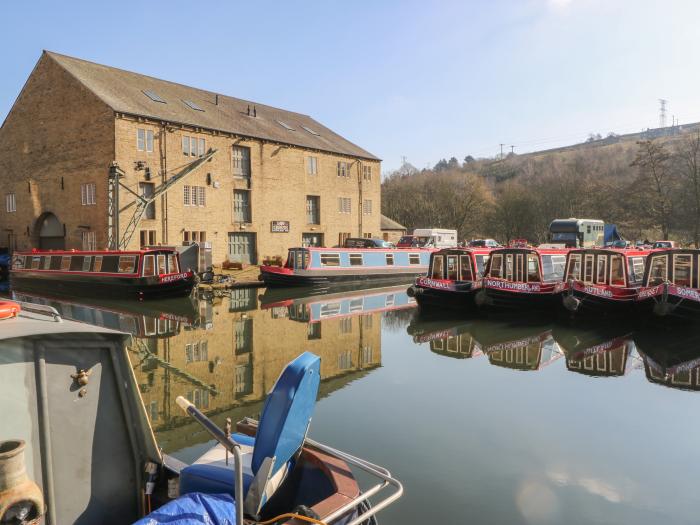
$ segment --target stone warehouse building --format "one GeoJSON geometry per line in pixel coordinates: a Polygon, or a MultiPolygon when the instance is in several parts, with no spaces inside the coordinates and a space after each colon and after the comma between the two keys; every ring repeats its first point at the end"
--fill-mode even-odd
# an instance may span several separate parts
{"type": "Polygon", "coordinates": [[[349,236],[380,236],[380,159],[315,121],[311,117],[45,51],[41,56],[0,130],[0,192],[4,201],[0,213],[0,245],[13,249],[43,248],[107,249],[110,234],[130,250],[145,245],[177,245],[200,241],[211,242],[214,262],[227,260],[253,264],[268,256],[285,255],[288,247],[302,245],[336,246],[349,236]],[[117,195],[109,193],[109,172],[114,164],[121,172],[117,195]],[[140,201],[143,214],[135,228],[129,228],[140,201]],[[197,162],[210,151],[215,153],[206,163],[197,162]],[[119,213],[109,214],[116,197],[119,213]],[[200,164],[181,179],[177,175],[200,164]]]}

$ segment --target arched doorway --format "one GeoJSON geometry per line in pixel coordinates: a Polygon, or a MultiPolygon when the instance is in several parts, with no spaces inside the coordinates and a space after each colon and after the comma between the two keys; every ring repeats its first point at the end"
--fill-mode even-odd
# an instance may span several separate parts
{"type": "Polygon", "coordinates": [[[55,214],[50,212],[46,212],[37,219],[35,227],[35,231],[38,236],[40,249],[65,249],[65,232],[63,224],[59,221],[55,214]]]}

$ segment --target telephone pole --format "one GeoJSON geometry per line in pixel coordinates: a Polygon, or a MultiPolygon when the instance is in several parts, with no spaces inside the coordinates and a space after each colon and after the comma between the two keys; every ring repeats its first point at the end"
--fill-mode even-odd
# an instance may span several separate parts
{"type": "Polygon", "coordinates": [[[504,143],[500,143],[500,159],[504,158],[503,157],[503,146],[505,145],[504,143]]]}

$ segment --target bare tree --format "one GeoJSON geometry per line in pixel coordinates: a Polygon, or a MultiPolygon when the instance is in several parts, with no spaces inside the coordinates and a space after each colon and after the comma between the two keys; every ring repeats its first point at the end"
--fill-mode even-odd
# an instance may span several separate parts
{"type": "Polygon", "coordinates": [[[670,155],[663,144],[652,140],[637,141],[638,149],[635,159],[630,165],[638,169],[638,176],[633,189],[633,194],[637,196],[637,204],[640,208],[641,214],[647,218],[651,226],[659,227],[664,240],[668,237],[673,211],[673,204],[672,194],[674,187],[669,163],[670,155]]]}

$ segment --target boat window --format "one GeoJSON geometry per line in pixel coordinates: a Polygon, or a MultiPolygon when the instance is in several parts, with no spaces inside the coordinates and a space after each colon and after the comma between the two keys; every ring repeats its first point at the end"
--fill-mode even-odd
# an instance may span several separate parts
{"type": "Polygon", "coordinates": [[[337,253],[322,253],[320,256],[320,261],[322,266],[340,266],[340,255],[337,253]]]}
{"type": "Polygon", "coordinates": [[[443,279],[443,255],[434,256],[432,265],[431,278],[436,279],[443,279]]]}
{"type": "Polygon", "coordinates": [[[41,257],[39,256],[33,256],[31,262],[31,269],[39,269],[41,260],[41,257]]]}
{"type": "Polygon", "coordinates": [[[594,260],[594,255],[590,254],[585,255],[584,268],[584,276],[583,281],[586,283],[593,284],[594,260]]]}
{"type": "Polygon", "coordinates": [[[61,269],[61,265],[62,257],[60,256],[51,256],[51,264],[50,269],[53,270],[59,270],[61,269]]]}
{"type": "Polygon", "coordinates": [[[503,256],[501,254],[497,254],[492,256],[491,260],[490,269],[489,273],[491,277],[501,278],[503,274],[502,273],[502,260],[503,256]]]}
{"type": "Polygon", "coordinates": [[[176,254],[172,253],[168,255],[168,269],[169,273],[178,273],[179,271],[179,267],[178,260],[176,254]]]}
{"type": "Polygon", "coordinates": [[[566,264],[566,255],[542,255],[541,259],[543,279],[546,281],[561,281],[564,276],[564,271],[566,264]]]}
{"type": "Polygon", "coordinates": [[[26,257],[24,256],[14,256],[13,259],[12,264],[12,268],[16,270],[18,270],[25,269],[26,265],[25,264],[26,257]]]}
{"type": "Polygon", "coordinates": [[[513,276],[513,254],[507,254],[506,256],[506,260],[505,279],[507,280],[511,280],[512,282],[513,276]]]}
{"type": "Polygon", "coordinates": [[[284,266],[285,268],[292,269],[294,268],[295,257],[296,251],[294,250],[289,250],[287,259],[284,266]]]}
{"type": "Polygon", "coordinates": [[[69,271],[71,262],[71,256],[62,256],[61,259],[61,270],[65,271],[69,271]]]}
{"type": "Polygon", "coordinates": [[[363,264],[363,255],[360,253],[353,253],[349,254],[350,265],[353,266],[362,266],[363,264]]]}
{"type": "Polygon", "coordinates": [[[568,270],[566,276],[567,279],[580,280],[581,276],[580,274],[581,270],[581,254],[572,254],[569,258],[569,265],[568,270]]]}
{"type": "Polygon", "coordinates": [[[414,253],[410,253],[409,256],[409,264],[412,265],[419,265],[421,261],[420,260],[420,254],[414,253]]]}
{"type": "Polygon", "coordinates": [[[458,280],[459,276],[458,260],[458,256],[454,255],[448,255],[447,258],[447,279],[454,281],[458,280]]]}
{"type": "Polygon", "coordinates": [[[51,257],[49,256],[46,256],[42,257],[42,264],[41,268],[45,270],[46,270],[50,269],[51,261],[51,257]]]}
{"type": "Polygon", "coordinates": [[[102,263],[102,256],[94,256],[93,272],[99,272],[101,271],[102,263]]]}
{"type": "Polygon", "coordinates": [[[394,255],[392,254],[387,253],[385,256],[386,256],[386,264],[389,266],[394,265],[394,255]]]}
{"type": "Polygon", "coordinates": [[[536,254],[528,254],[527,259],[527,282],[540,282],[539,260],[536,254]]]}
{"type": "Polygon", "coordinates": [[[515,260],[516,258],[516,265],[514,275],[514,280],[519,282],[523,282],[527,279],[524,270],[524,261],[523,254],[517,254],[515,260]]]}
{"type": "Polygon", "coordinates": [[[387,294],[385,298],[385,306],[394,306],[395,302],[395,295],[393,294],[387,294]]]}
{"type": "Polygon", "coordinates": [[[650,270],[649,275],[649,279],[648,286],[654,286],[660,284],[667,280],[667,257],[664,255],[660,256],[656,256],[652,257],[652,261],[650,270]]]}
{"type": "Polygon", "coordinates": [[[596,284],[606,284],[607,278],[607,255],[598,255],[597,260],[597,267],[596,284]]]}
{"type": "Polygon", "coordinates": [[[135,270],[136,256],[119,256],[119,264],[118,269],[119,273],[134,273],[135,270]]]}
{"type": "Polygon", "coordinates": [[[644,257],[633,257],[628,260],[628,270],[629,280],[631,284],[641,283],[643,279],[644,269],[644,257]]]}
{"type": "Polygon", "coordinates": [[[72,259],[70,267],[70,271],[76,271],[78,272],[83,271],[83,266],[84,256],[73,256],[72,259]]]}
{"type": "Polygon", "coordinates": [[[154,255],[147,255],[144,257],[143,270],[143,276],[155,276],[155,260],[154,255]]]}
{"type": "Polygon", "coordinates": [[[309,252],[305,250],[296,250],[296,269],[305,269],[308,265],[309,256],[309,252]]]}
{"type": "Polygon", "coordinates": [[[83,259],[82,271],[87,272],[91,271],[90,270],[92,260],[92,256],[85,256],[83,259]]]}
{"type": "Polygon", "coordinates": [[[484,271],[485,268],[488,262],[490,257],[487,255],[477,255],[476,258],[477,273],[479,276],[483,275],[484,271]]]}
{"type": "Polygon", "coordinates": [[[471,261],[469,255],[460,255],[460,280],[465,281],[473,281],[474,279],[471,261]]]}
{"type": "Polygon", "coordinates": [[[166,266],[166,256],[163,254],[159,254],[156,256],[157,264],[157,271],[158,275],[162,275],[167,273],[166,266]]]}
{"type": "Polygon", "coordinates": [[[673,283],[680,286],[692,287],[692,255],[686,254],[681,255],[674,255],[673,266],[673,283]]]}
{"type": "Polygon", "coordinates": [[[611,257],[610,284],[613,286],[625,286],[624,266],[623,261],[622,255],[614,255],[611,257]]]}

